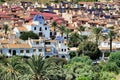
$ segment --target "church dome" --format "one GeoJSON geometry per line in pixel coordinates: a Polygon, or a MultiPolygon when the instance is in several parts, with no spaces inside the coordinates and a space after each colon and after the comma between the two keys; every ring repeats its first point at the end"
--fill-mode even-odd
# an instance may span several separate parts
{"type": "Polygon", "coordinates": [[[38,14],[34,16],[33,21],[39,21],[44,20],[44,17],[42,15],[38,14]]]}

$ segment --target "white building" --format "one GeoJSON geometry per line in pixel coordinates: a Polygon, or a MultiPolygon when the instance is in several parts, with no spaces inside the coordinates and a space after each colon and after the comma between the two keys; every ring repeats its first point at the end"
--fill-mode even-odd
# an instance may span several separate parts
{"type": "Polygon", "coordinates": [[[7,42],[7,39],[6,41],[4,40],[0,40],[1,45],[0,46],[0,51],[1,53],[6,55],[7,56],[18,55],[25,56],[40,55],[45,59],[46,58],[54,56],[57,56],[61,58],[66,58],[64,59],[69,60],[70,56],[69,58],[69,49],[65,44],[64,46],[63,40],[61,41],[60,39],[56,38],[56,40],[46,40],[43,38],[39,38],[41,39],[29,39],[26,41],[22,41],[16,42],[18,41],[11,42],[7,42]]]}
{"type": "Polygon", "coordinates": [[[41,37],[43,37],[47,39],[50,39],[50,30],[49,25],[48,27],[45,23],[45,21],[43,17],[44,16],[42,16],[38,14],[39,15],[35,15],[32,21],[33,22],[30,22],[25,24],[24,23],[22,27],[15,27],[13,30],[15,35],[18,37],[20,36],[22,32],[32,31],[41,37]]]}

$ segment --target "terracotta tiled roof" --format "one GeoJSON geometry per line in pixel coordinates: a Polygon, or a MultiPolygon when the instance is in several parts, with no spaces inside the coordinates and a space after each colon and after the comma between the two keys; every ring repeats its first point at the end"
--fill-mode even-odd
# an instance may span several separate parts
{"type": "Polygon", "coordinates": [[[28,44],[23,44],[25,43],[21,44],[7,44],[3,45],[3,48],[30,48],[32,47],[28,44]]]}
{"type": "Polygon", "coordinates": [[[6,39],[2,40],[0,40],[0,43],[3,44],[7,44],[8,42],[8,40],[6,39]]]}
{"type": "Polygon", "coordinates": [[[28,30],[24,27],[18,27],[16,28],[20,31],[26,31],[28,30]]]}
{"type": "MultiPolygon", "coordinates": [[[[100,50],[110,50],[110,47],[99,47],[100,50]]],[[[120,48],[112,47],[112,50],[118,50],[120,48]]]]}
{"type": "Polygon", "coordinates": [[[79,21],[89,21],[91,19],[87,18],[78,18],[79,21]]]}

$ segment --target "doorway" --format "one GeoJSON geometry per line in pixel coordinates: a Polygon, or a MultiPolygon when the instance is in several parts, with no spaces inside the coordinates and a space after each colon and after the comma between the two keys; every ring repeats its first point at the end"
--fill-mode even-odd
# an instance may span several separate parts
{"type": "Polygon", "coordinates": [[[13,50],[13,55],[16,55],[16,50],[13,50]]]}

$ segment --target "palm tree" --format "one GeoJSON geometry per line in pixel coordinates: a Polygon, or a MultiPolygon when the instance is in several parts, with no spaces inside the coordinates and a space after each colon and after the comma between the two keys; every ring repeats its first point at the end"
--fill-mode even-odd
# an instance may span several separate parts
{"type": "Polygon", "coordinates": [[[116,33],[114,31],[110,30],[108,34],[109,38],[110,46],[110,52],[112,52],[112,43],[114,37],[115,39],[115,35],[116,33]]]}
{"type": "Polygon", "coordinates": [[[69,40],[69,46],[73,47],[77,47],[79,45],[80,41],[80,37],[78,33],[76,32],[75,32],[71,34],[69,40]]]}
{"type": "Polygon", "coordinates": [[[56,31],[57,24],[54,20],[52,23],[52,27],[54,27],[54,39],[55,37],[56,33],[55,35],[56,31]]]}
{"type": "Polygon", "coordinates": [[[1,66],[0,71],[0,75],[2,79],[3,80],[18,80],[19,76],[21,76],[21,74],[24,75],[26,71],[28,71],[26,67],[25,69],[25,65],[22,63],[21,58],[14,56],[16,57],[9,58],[9,60],[7,61],[4,62],[6,63],[1,63],[0,66],[1,66]]]}
{"type": "Polygon", "coordinates": [[[33,76],[33,80],[43,80],[43,77],[45,72],[44,61],[43,61],[41,56],[33,56],[28,60],[27,59],[26,63],[29,67],[32,75],[33,76]]]}
{"type": "Polygon", "coordinates": [[[65,28],[65,32],[67,41],[67,43],[69,43],[68,39],[69,37],[69,33],[70,35],[71,30],[67,28],[65,28]]]}
{"type": "Polygon", "coordinates": [[[82,36],[82,31],[85,31],[85,27],[84,26],[80,26],[79,25],[78,30],[81,34],[82,36]]]}
{"type": "Polygon", "coordinates": [[[94,28],[93,29],[93,33],[95,34],[96,40],[95,38],[96,42],[96,45],[98,45],[98,39],[99,41],[100,34],[102,30],[102,28],[100,27],[96,27],[94,28]]]}
{"type": "Polygon", "coordinates": [[[4,25],[3,26],[4,31],[5,29],[5,34],[7,34],[7,32],[9,28],[10,27],[6,24],[4,25]]]}
{"type": "Polygon", "coordinates": [[[59,26],[59,29],[61,33],[62,38],[63,37],[63,33],[65,33],[65,26],[61,25],[63,26],[59,26]]]}

